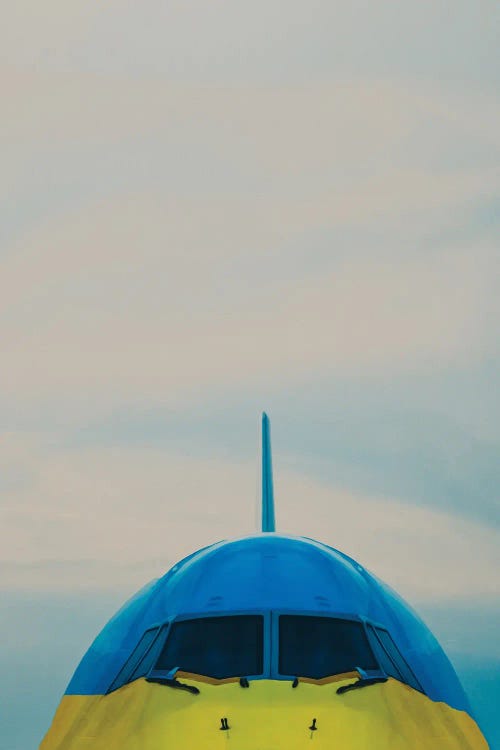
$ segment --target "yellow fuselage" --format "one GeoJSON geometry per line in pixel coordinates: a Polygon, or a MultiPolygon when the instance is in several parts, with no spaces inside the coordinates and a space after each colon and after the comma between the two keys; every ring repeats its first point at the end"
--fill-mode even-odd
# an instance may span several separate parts
{"type": "Polygon", "coordinates": [[[244,689],[236,680],[218,682],[179,675],[183,683],[197,686],[201,692],[197,695],[139,679],[108,695],[67,695],[63,697],[50,730],[41,745],[40,750],[226,750],[336,750],[487,750],[487,744],[473,719],[466,713],[437,702],[393,679],[339,695],[336,688],[356,681],[354,675],[344,675],[320,684],[303,681],[294,689],[290,681],[256,680],[244,689]],[[227,719],[228,730],[221,729],[221,719],[227,719]]]}

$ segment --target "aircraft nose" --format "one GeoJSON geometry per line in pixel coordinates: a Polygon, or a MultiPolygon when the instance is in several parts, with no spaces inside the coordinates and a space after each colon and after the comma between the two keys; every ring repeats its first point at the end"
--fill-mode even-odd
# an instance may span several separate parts
{"type": "Polygon", "coordinates": [[[105,696],[66,696],[56,714],[52,730],[41,745],[42,750],[145,750],[250,750],[388,750],[487,750],[487,745],[474,721],[464,712],[456,711],[445,704],[434,702],[421,693],[395,680],[341,693],[337,689],[352,683],[353,677],[345,677],[323,685],[299,682],[294,689],[290,681],[261,680],[251,681],[248,686],[237,681],[214,685],[200,680],[183,678],[183,683],[198,690],[181,690],[139,679],[105,696]]]}

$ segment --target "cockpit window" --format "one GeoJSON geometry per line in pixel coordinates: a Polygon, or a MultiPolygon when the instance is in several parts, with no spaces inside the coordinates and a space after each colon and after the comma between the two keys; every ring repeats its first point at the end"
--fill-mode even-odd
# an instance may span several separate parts
{"type": "Polygon", "coordinates": [[[264,618],[260,615],[241,616],[237,615],[182,620],[173,623],[164,647],[155,666],[156,670],[170,670],[176,667],[180,670],[219,679],[258,675],[263,673],[264,618]]]}
{"type": "Polygon", "coordinates": [[[130,682],[146,675],[152,668],[157,660],[163,644],[166,631],[168,628],[167,624],[161,628],[160,633],[151,645],[149,649],[144,652],[141,658],[128,680],[130,682]]]}
{"type": "Polygon", "coordinates": [[[281,615],[279,619],[279,672],[283,675],[293,675],[318,679],[328,676],[352,671],[357,667],[367,670],[376,670],[378,666],[371,649],[362,624],[356,621],[341,620],[328,617],[281,615]]]}
{"type": "Polygon", "coordinates": [[[387,631],[381,628],[368,625],[367,628],[371,644],[381,667],[387,675],[407,684],[417,690],[423,691],[415,676],[399,651],[396,645],[387,631]]]}
{"type": "Polygon", "coordinates": [[[161,628],[157,627],[148,630],[144,633],[136,647],[116,677],[108,690],[108,693],[119,688],[125,684],[146,674],[151,667],[151,657],[156,658],[157,654],[154,645],[161,628]]]}

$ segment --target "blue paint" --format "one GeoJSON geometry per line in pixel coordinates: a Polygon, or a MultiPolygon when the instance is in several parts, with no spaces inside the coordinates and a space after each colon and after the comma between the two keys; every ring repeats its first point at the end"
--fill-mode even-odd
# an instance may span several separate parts
{"type": "Polygon", "coordinates": [[[273,481],[272,460],[270,430],[270,423],[267,414],[263,412],[262,419],[262,532],[275,532],[275,520],[274,497],[273,481]]]}

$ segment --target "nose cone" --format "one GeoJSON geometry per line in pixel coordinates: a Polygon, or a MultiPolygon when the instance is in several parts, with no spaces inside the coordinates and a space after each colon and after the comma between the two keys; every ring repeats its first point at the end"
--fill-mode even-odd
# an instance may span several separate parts
{"type": "MultiPolygon", "coordinates": [[[[363,750],[487,750],[487,745],[467,708],[467,702],[454,671],[433,636],[407,605],[359,564],[339,552],[314,541],[270,533],[216,545],[192,555],[125,605],[95,640],[74,675],[41,748],[45,750],[159,750],[170,748],[196,750],[231,747],[235,750],[272,750],[317,747],[363,750]],[[276,662],[281,652],[279,630],[273,624],[283,613],[308,614],[318,618],[348,616],[374,623],[388,633],[422,688],[422,693],[395,679],[340,694],[336,688],[357,678],[352,674],[339,675],[323,684],[302,679],[295,689],[289,677],[297,672],[290,669],[277,680],[276,662]],[[162,633],[166,623],[196,617],[205,619],[253,613],[268,619],[262,648],[264,669],[250,672],[245,669],[227,674],[253,675],[248,688],[241,687],[239,681],[194,677],[185,674],[179,679],[200,688],[196,694],[145,681],[150,668],[135,676],[135,649],[139,649],[137,658],[148,661],[141,649],[149,632],[162,633]],[[117,679],[130,661],[134,666],[122,683],[117,679]]],[[[165,666],[195,670],[191,665],[175,661],[165,666]]],[[[231,653],[231,639],[226,650],[231,653]]]]}
{"type": "Polygon", "coordinates": [[[220,543],[198,552],[175,566],[162,578],[142,591],[121,609],[102,631],[83,658],[67,689],[67,695],[102,695],[108,692],[111,684],[149,628],[180,616],[212,616],[218,613],[267,612],[306,612],[319,615],[346,613],[378,623],[389,631],[428,696],[437,701],[444,701],[455,708],[470,711],[465,695],[449,662],[432,635],[411,609],[393,592],[372,576],[359,564],[339,552],[312,540],[269,533],[228,542],[220,543]]]}

